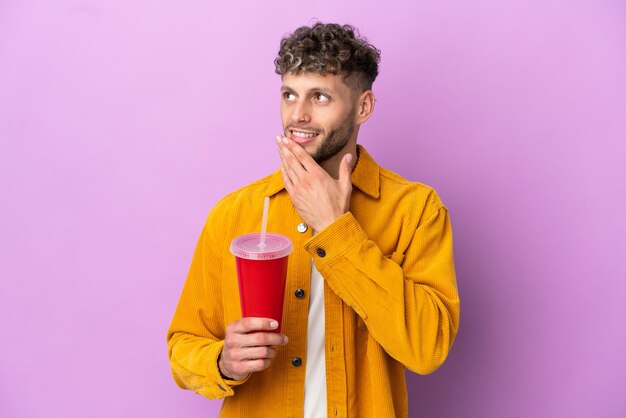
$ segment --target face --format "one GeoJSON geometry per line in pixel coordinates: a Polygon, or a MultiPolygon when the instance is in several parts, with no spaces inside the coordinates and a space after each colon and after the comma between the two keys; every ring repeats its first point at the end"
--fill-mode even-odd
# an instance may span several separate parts
{"type": "Polygon", "coordinates": [[[297,75],[289,74],[283,76],[281,107],[281,116],[285,135],[301,145],[314,159],[318,163],[322,163],[337,154],[351,141],[356,141],[356,101],[349,87],[345,83],[342,76],[329,74],[324,76],[312,73],[302,73],[297,75]]]}

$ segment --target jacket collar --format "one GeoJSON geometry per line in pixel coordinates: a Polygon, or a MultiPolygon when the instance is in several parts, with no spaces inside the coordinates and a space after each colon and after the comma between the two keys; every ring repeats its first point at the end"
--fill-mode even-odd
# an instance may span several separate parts
{"type": "MultiPolygon", "coordinates": [[[[380,187],[379,166],[369,154],[362,145],[357,145],[357,149],[358,159],[357,164],[351,175],[351,179],[353,186],[357,188],[367,195],[373,198],[378,198],[380,195],[380,187]]],[[[266,192],[266,196],[272,196],[284,189],[284,185],[280,169],[279,169],[270,176],[266,192]]]]}

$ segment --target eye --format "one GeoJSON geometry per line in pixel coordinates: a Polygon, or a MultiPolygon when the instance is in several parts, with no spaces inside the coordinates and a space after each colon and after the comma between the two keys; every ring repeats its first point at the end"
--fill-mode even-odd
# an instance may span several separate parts
{"type": "Polygon", "coordinates": [[[282,95],[285,100],[288,101],[293,101],[295,100],[295,96],[292,92],[286,91],[282,93],[282,95]]]}
{"type": "Polygon", "coordinates": [[[324,103],[329,102],[330,98],[324,94],[320,93],[316,93],[315,96],[315,100],[321,103],[324,103]]]}

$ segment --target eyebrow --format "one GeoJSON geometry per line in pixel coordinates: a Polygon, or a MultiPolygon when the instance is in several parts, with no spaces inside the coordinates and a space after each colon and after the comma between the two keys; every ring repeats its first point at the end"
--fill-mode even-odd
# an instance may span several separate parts
{"type": "MultiPolygon", "coordinates": [[[[334,94],[334,91],[330,89],[323,87],[313,87],[308,90],[307,93],[314,92],[320,92],[331,95],[334,94]]],[[[281,88],[281,92],[290,91],[295,91],[295,89],[285,85],[284,84],[281,88]]]]}

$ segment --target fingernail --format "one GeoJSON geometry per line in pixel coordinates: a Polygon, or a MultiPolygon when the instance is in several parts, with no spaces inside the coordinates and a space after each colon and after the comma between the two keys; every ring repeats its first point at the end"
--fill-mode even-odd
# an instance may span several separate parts
{"type": "Polygon", "coordinates": [[[352,154],[347,154],[347,158],[346,159],[348,163],[351,163],[353,158],[352,154]]]}
{"type": "Polygon", "coordinates": [[[280,144],[281,140],[281,136],[276,136],[275,139],[276,143],[279,144],[280,144]]]}
{"type": "Polygon", "coordinates": [[[283,137],[282,141],[284,144],[288,144],[288,139],[285,137],[283,137]]]}
{"type": "Polygon", "coordinates": [[[286,335],[285,337],[284,335],[283,344],[287,344],[289,340],[289,339],[286,335]]]}
{"type": "Polygon", "coordinates": [[[278,327],[278,322],[276,321],[270,321],[269,325],[270,327],[270,328],[274,329],[278,327]]]}

